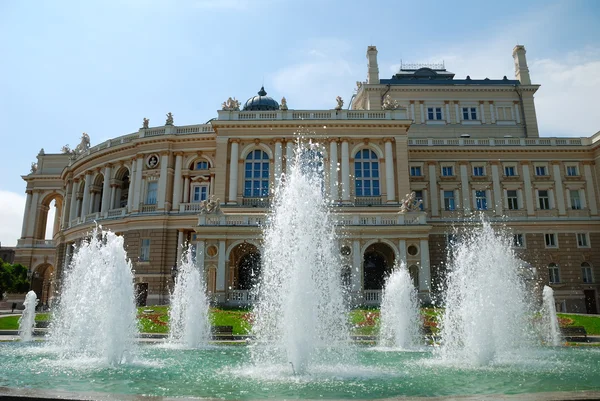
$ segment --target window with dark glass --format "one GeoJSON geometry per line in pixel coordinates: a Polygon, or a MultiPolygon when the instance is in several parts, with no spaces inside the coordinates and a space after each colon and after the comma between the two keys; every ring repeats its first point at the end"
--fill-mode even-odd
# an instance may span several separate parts
{"type": "Polygon", "coordinates": [[[261,150],[257,149],[250,152],[246,157],[245,166],[244,197],[265,197],[269,196],[269,172],[270,166],[268,154],[261,150]]]}
{"type": "Polygon", "coordinates": [[[518,208],[518,197],[517,190],[507,190],[507,197],[508,209],[511,210],[517,210],[518,208]]]}
{"type": "Polygon", "coordinates": [[[377,156],[374,152],[368,149],[364,149],[357,152],[355,156],[354,168],[355,180],[355,195],[359,197],[364,196],[380,196],[379,163],[377,156]]]}

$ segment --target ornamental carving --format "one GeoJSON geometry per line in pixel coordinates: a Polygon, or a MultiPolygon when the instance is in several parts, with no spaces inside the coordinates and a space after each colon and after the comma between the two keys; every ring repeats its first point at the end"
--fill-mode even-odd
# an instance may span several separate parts
{"type": "Polygon", "coordinates": [[[174,120],[173,116],[171,112],[170,112],[166,114],[166,121],[165,125],[170,126],[174,125],[174,120]]]}
{"type": "Polygon", "coordinates": [[[398,213],[404,213],[409,212],[420,211],[420,207],[422,203],[422,199],[416,199],[416,195],[414,191],[409,194],[408,193],[402,201],[401,200],[400,212],[398,213]]]}
{"type": "Polygon", "coordinates": [[[143,118],[143,124],[142,128],[144,129],[148,129],[149,127],[149,119],[147,118],[143,118]]]}
{"type": "Polygon", "coordinates": [[[288,110],[287,101],[285,97],[282,97],[280,105],[280,110],[285,111],[287,111],[288,110]]]}
{"type": "Polygon", "coordinates": [[[157,154],[153,154],[149,156],[146,161],[146,166],[151,169],[153,169],[157,167],[159,165],[160,161],[159,157],[157,154]]]}
{"type": "Polygon", "coordinates": [[[233,97],[229,97],[226,101],[222,103],[222,110],[227,111],[239,111],[240,109],[240,102],[233,97]]]}
{"type": "Polygon", "coordinates": [[[209,199],[200,202],[200,207],[199,214],[203,215],[210,214],[215,214],[220,213],[220,200],[221,199],[217,198],[215,200],[214,195],[211,195],[209,199]]]}
{"type": "Polygon", "coordinates": [[[385,110],[396,110],[400,107],[398,103],[394,98],[393,100],[389,94],[387,95],[386,95],[382,103],[382,109],[385,110]]]}
{"type": "Polygon", "coordinates": [[[30,173],[34,174],[35,173],[37,172],[38,168],[38,164],[36,162],[32,162],[31,164],[30,173]]]}
{"type": "Polygon", "coordinates": [[[342,110],[344,103],[343,98],[342,100],[341,96],[337,96],[336,99],[337,104],[335,108],[335,110],[342,110]]]}

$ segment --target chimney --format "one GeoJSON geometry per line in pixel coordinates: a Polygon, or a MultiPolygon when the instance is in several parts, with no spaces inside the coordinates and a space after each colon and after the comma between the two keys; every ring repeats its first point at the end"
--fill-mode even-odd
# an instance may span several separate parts
{"type": "Polygon", "coordinates": [[[531,85],[531,81],[527,64],[526,57],[526,51],[524,45],[516,45],[513,50],[513,57],[515,65],[515,75],[522,85],[531,85]]]}
{"type": "Polygon", "coordinates": [[[368,67],[368,71],[367,84],[380,84],[379,77],[379,72],[377,58],[377,54],[378,52],[376,46],[368,46],[367,51],[368,67]]]}

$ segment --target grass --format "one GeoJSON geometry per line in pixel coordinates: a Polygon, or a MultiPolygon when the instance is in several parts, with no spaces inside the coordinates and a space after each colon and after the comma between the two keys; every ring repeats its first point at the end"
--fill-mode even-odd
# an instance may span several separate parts
{"type": "Polygon", "coordinates": [[[600,335],[600,317],[593,315],[576,315],[559,313],[557,315],[566,326],[584,326],[588,335],[600,335]]]}
{"type": "MultiPolygon", "coordinates": [[[[8,316],[4,317],[0,317],[0,330],[18,330],[18,325],[19,327],[18,321],[21,316],[8,316]]],[[[35,320],[38,321],[47,321],[49,318],[49,314],[45,313],[43,314],[37,314],[35,320]]]]}

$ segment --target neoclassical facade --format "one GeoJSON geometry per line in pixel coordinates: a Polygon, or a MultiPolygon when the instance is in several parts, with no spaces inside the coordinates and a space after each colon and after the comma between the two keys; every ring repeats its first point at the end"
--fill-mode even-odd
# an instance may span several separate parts
{"type": "Polygon", "coordinates": [[[536,281],[553,286],[559,310],[597,314],[600,273],[600,220],[598,210],[600,165],[600,133],[588,138],[551,138],[539,136],[533,96],[540,85],[532,84],[523,45],[514,47],[515,79],[459,79],[440,65],[405,65],[390,79],[380,79],[375,46],[367,48],[367,80],[359,83],[346,109],[340,97],[330,110],[295,110],[269,97],[263,88],[242,105],[233,97],[224,102],[217,118],[204,125],[177,126],[170,112],[164,125],[151,126],[146,118],[138,131],[91,146],[86,134],[74,150],[66,148],[57,154],[40,153],[31,173],[22,177],[27,183],[27,203],[15,261],[31,268],[34,288],[44,303],[60,287],[60,276],[71,257],[75,245],[89,234],[96,222],[122,235],[135,268],[136,285],[148,291],[148,303],[166,303],[172,283],[172,268],[180,258],[183,243],[193,244],[215,303],[243,306],[251,302],[252,271],[261,267],[261,225],[265,220],[275,187],[285,184],[281,177],[290,167],[298,132],[322,144],[325,169],[325,186],[340,233],[341,278],[358,304],[378,304],[384,279],[397,259],[406,261],[422,300],[429,301],[435,293],[447,267],[448,243],[454,241],[456,229],[471,224],[473,213],[481,213],[494,223],[512,230],[514,250],[535,269],[536,281]],[[53,239],[45,240],[47,214],[53,200],[56,207],[53,239]],[[416,202],[401,206],[407,194],[414,193],[416,202]]]}

